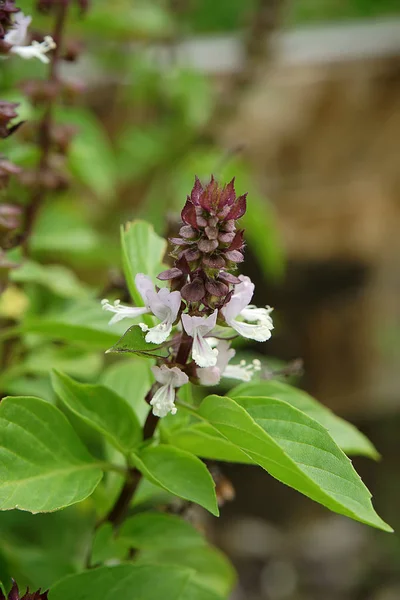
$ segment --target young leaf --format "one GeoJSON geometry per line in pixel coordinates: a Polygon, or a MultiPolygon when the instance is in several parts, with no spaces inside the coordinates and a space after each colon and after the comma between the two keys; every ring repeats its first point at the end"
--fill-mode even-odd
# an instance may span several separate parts
{"type": "Polygon", "coordinates": [[[56,407],[38,398],[26,397],[7,397],[0,403],[0,510],[7,510],[16,508],[32,512],[46,512],[60,509],[80,501],[91,495],[102,477],[102,472],[95,460],[83,445],[66,418],[56,407]]]}
{"type": "Polygon", "coordinates": [[[147,600],[223,600],[222,597],[201,586],[193,580],[195,575],[192,570],[176,566],[162,565],[158,564],[148,565],[125,564],[111,567],[102,567],[66,577],[58,582],[50,591],[49,600],[86,600],[91,599],[112,600],[130,599],[147,600]]]}
{"type": "Polygon", "coordinates": [[[204,463],[192,454],[167,445],[146,448],[139,454],[132,457],[133,461],[138,469],[153,483],[182,498],[199,504],[218,517],[219,512],[217,505],[214,482],[204,463]]]}
{"type": "Polygon", "coordinates": [[[177,547],[181,549],[186,549],[195,547],[204,546],[206,542],[202,535],[188,522],[174,515],[155,512],[144,512],[133,516],[126,520],[120,529],[118,539],[128,547],[143,550],[168,551],[173,547],[177,547]]]}
{"type": "Polygon", "coordinates": [[[310,416],[326,428],[336,443],[346,454],[353,455],[362,455],[375,459],[379,459],[379,454],[371,442],[352,424],[337,416],[328,408],[320,403],[305,392],[287,384],[277,381],[257,381],[241,384],[229,391],[229,397],[236,399],[243,396],[273,397],[285,401],[310,416]]]}
{"type": "Polygon", "coordinates": [[[132,353],[144,357],[164,357],[168,355],[168,351],[160,345],[149,343],[145,341],[145,334],[137,324],[128,329],[115,345],[110,348],[106,353],[132,353]]]}
{"type": "Polygon", "coordinates": [[[162,260],[167,248],[167,242],[155,233],[151,224],[137,220],[126,224],[121,230],[122,258],[124,273],[131,296],[137,306],[143,306],[143,300],[136,287],[135,282],[135,276],[139,273],[143,273],[147,275],[156,283],[156,277],[163,269],[162,260]]]}
{"type": "Polygon", "coordinates": [[[53,371],[51,377],[54,390],[66,407],[91,427],[95,429],[105,436],[115,448],[124,454],[128,454],[142,439],[142,430],[134,411],[124,399],[109,389],[101,385],[80,384],[61,372],[53,371]]]}
{"type": "Polygon", "coordinates": [[[370,501],[371,495],[352,466],[350,461],[334,442],[325,428],[302,412],[285,402],[271,398],[246,397],[236,401],[226,397],[209,396],[202,403],[199,409],[199,415],[213,425],[217,430],[256,464],[261,466],[277,479],[334,511],[385,531],[391,531],[390,527],[376,514],[370,501]]]}

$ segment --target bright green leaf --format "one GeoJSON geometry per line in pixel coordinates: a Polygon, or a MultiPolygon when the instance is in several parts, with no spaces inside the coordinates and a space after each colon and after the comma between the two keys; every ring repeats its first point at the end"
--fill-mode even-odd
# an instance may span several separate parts
{"type": "Polygon", "coordinates": [[[199,410],[199,415],[210,423],[224,436],[255,463],[261,466],[277,479],[334,511],[386,531],[392,530],[376,513],[370,501],[371,495],[352,466],[350,461],[334,442],[325,428],[302,412],[287,403],[277,399],[248,397],[236,401],[225,397],[209,396],[202,403],[199,410]]]}
{"type": "Polygon", "coordinates": [[[219,512],[217,505],[214,482],[204,463],[192,454],[167,445],[146,448],[139,454],[132,457],[137,468],[153,483],[182,498],[199,504],[218,517],[219,512]]]}
{"type": "Polygon", "coordinates": [[[161,282],[157,281],[156,277],[163,269],[162,261],[167,247],[167,242],[156,234],[152,226],[146,222],[137,220],[126,224],[121,230],[122,258],[124,273],[131,296],[137,306],[143,306],[143,300],[136,287],[135,282],[135,277],[139,272],[147,275],[161,286],[161,282]]]}
{"type": "Polygon", "coordinates": [[[15,508],[32,512],[46,512],[60,509],[80,501],[91,495],[102,477],[102,471],[83,445],[66,418],[56,407],[38,398],[26,397],[7,397],[0,403],[0,509],[7,510],[15,508]]]}
{"type": "Polygon", "coordinates": [[[91,427],[98,431],[108,439],[116,449],[125,454],[139,444],[142,438],[142,430],[135,413],[127,402],[113,391],[101,385],[82,384],[57,371],[52,371],[52,382],[53,388],[66,407],[91,427]]]}
{"type": "Polygon", "coordinates": [[[242,396],[258,396],[273,397],[284,401],[288,403],[310,416],[327,429],[335,442],[346,454],[355,455],[363,455],[375,459],[379,458],[379,454],[371,442],[352,424],[337,416],[327,407],[321,404],[305,392],[285,383],[274,381],[258,381],[256,382],[243,383],[229,391],[229,397],[236,399],[242,396]]]}

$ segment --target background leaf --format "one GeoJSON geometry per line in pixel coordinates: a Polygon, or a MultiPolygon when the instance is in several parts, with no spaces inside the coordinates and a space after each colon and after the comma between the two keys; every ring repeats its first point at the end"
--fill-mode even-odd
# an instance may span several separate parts
{"type": "Polygon", "coordinates": [[[87,451],[66,418],[56,407],[38,398],[26,397],[9,397],[2,400],[0,408],[0,510],[7,510],[15,508],[32,512],[45,512],[57,510],[83,500],[92,493],[102,477],[102,472],[95,460],[87,451]]]}
{"type": "Polygon", "coordinates": [[[63,373],[52,371],[52,382],[53,388],[65,406],[92,428],[98,431],[108,439],[115,448],[124,454],[126,454],[139,444],[142,438],[142,429],[134,412],[128,403],[116,393],[104,386],[78,383],[63,373]]]}
{"type": "Polygon", "coordinates": [[[167,244],[166,240],[158,236],[151,225],[143,221],[136,220],[126,224],[125,228],[121,228],[122,257],[124,273],[131,296],[137,306],[144,306],[143,300],[136,287],[134,282],[135,276],[139,273],[143,273],[148,276],[161,287],[161,283],[155,278],[163,269],[162,260],[167,248],[167,244]]]}
{"type": "Polygon", "coordinates": [[[132,593],[139,600],[222,600],[221,596],[215,594],[193,581],[193,571],[175,566],[166,566],[157,564],[151,565],[135,565],[131,564],[94,569],[75,575],[67,577],[56,584],[49,594],[49,600],[85,600],[97,598],[104,600],[117,600],[133,598],[132,593]]]}
{"type": "Polygon", "coordinates": [[[145,401],[145,397],[152,385],[154,378],[150,368],[151,364],[148,360],[133,357],[128,360],[121,360],[109,366],[103,373],[100,380],[101,383],[114,391],[126,400],[131,406],[135,412],[141,424],[143,425],[150,410],[149,404],[145,401]]]}

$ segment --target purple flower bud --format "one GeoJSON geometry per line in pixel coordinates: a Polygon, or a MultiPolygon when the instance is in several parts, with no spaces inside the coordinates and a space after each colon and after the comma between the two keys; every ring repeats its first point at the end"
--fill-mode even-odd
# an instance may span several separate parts
{"type": "Polygon", "coordinates": [[[195,278],[192,282],[187,284],[182,287],[181,294],[182,298],[190,302],[198,302],[204,298],[205,293],[204,282],[199,278],[195,278]]]}

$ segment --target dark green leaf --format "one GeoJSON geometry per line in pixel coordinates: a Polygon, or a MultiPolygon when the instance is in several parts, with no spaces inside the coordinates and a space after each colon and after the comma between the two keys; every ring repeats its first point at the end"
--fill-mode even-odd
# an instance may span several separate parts
{"type": "Polygon", "coordinates": [[[104,386],[78,383],[64,374],[54,371],[52,375],[52,382],[53,388],[66,407],[91,427],[98,431],[108,439],[118,451],[126,454],[139,444],[142,439],[142,430],[135,413],[127,402],[113,391],[104,386]]]}
{"type": "Polygon", "coordinates": [[[33,512],[46,512],[60,509],[80,501],[91,495],[102,477],[102,472],[99,466],[83,445],[66,418],[56,407],[38,398],[24,397],[10,397],[2,400],[0,408],[0,509],[5,510],[16,508],[33,512]]]}

